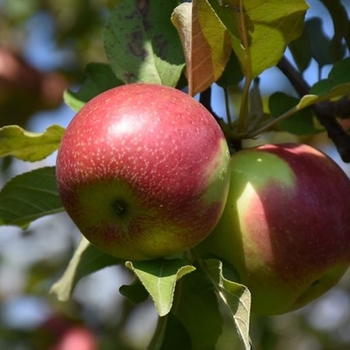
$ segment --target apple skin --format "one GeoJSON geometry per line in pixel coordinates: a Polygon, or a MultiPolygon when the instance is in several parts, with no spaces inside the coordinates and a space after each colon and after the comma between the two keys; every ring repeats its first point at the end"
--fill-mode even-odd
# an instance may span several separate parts
{"type": "Polygon", "coordinates": [[[91,99],[75,116],[67,127],[58,151],[56,173],[59,193],[66,211],[86,238],[100,250],[125,260],[140,260],[166,257],[179,254],[199,243],[212,231],[221,216],[227,198],[229,183],[229,165],[230,157],[226,140],[217,122],[205,107],[188,95],[174,88],[159,85],[136,83],[113,88],[91,99]]]}
{"type": "Polygon", "coordinates": [[[56,345],[50,349],[52,350],[98,350],[98,343],[95,335],[89,329],[82,326],[74,326],[66,331],[56,345]]]}
{"type": "Polygon", "coordinates": [[[252,313],[266,315],[282,314],[300,308],[323,294],[338,282],[349,266],[350,258],[350,181],[340,167],[326,155],[308,145],[290,144],[266,145],[251,149],[242,150],[233,155],[231,161],[231,184],[225,209],[219,222],[213,232],[195,249],[202,255],[212,254],[232,264],[239,276],[239,282],[247,286],[252,296],[252,313]]]}

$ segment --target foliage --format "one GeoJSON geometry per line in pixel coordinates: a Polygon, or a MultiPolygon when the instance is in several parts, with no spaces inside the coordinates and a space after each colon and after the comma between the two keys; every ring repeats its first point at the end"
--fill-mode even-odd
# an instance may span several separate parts
{"type": "MultiPolygon", "coordinates": [[[[350,47],[348,31],[349,20],[345,9],[340,1],[322,1],[333,19],[334,35],[331,39],[322,32],[322,18],[304,19],[309,5],[303,0],[195,0],[181,3],[171,0],[156,0],[142,1],[112,1],[108,18],[100,29],[107,62],[90,62],[86,67],[84,79],[78,91],[68,90],[64,93],[65,102],[76,112],[94,96],[112,87],[133,82],[155,83],[186,89],[191,96],[199,94],[201,102],[214,114],[220,124],[233,151],[239,150],[243,143],[269,132],[284,132],[307,138],[326,130],[345,161],[350,161],[350,137],[339,121],[348,117],[350,110],[350,59],[347,55],[350,47]],[[263,102],[259,87],[259,76],[272,67],[276,67],[286,75],[294,89],[292,93],[277,90],[263,102]],[[214,84],[220,86],[226,97],[227,116],[218,116],[213,112],[209,95],[214,84]],[[325,65],[330,65],[328,76],[311,85],[305,79],[303,73],[315,61],[320,73],[325,65]],[[230,90],[239,90],[240,101],[237,115],[231,111],[234,100],[230,100],[230,90]],[[295,63],[294,67],[286,54],[287,47],[295,63]]],[[[248,289],[239,283],[230,267],[215,259],[203,259],[188,252],[182,258],[134,262],[123,262],[102,253],[82,239],[62,277],[53,286],[51,291],[60,300],[69,300],[78,282],[87,275],[111,265],[124,265],[137,278],[131,284],[120,286],[120,293],[137,305],[150,296],[159,315],[159,323],[148,349],[214,349],[228,317],[232,331],[238,336],[240,349],[250,349],[250,295],[248,289]]],[[[24,229],[38,218],[64,211],[57,193],[54,167],[45,167],[13,177],[0,191],[0,225],[16,225],[24,229]]],[[[34,162],[45,158],[58,149],[64,129],[54,124],[41,133],[31,133],[15,125],[0,128],[0,157],[11,156],[27,162],[34,162]]],[[[70,24],[77,38],[81,32],[88,36],[86,29],[91,23],[82,19],[85,12],[93,18],[94,25],[102,26],[101,17],[97,8],[83,6],[84,0],[75,3],[80,9],[70,24]]],[[[25,16],[30,6],[37,6],[35,1],[22,2],[23,7],[17,15],[25,16]]],[[[68,35],[61,26],[60,41],[68,35]]]]}

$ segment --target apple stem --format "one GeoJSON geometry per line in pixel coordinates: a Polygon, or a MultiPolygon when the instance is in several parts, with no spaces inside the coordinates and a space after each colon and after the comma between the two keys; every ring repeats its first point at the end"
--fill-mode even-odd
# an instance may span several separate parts
{"type": "Polygon", "coordinates": [[[211,86],[209,88],[200,93],[199,101],[213,116],[216,120],[220,126],[224,134],[226,139],[229,146],[230,152],[231,154],[236,152],[242,148],[241,139],[236,137],[236,134],[233,133],[231,128],[233,123],[232,117],[229,115],[228,98],[226,89],[225,91],[225,99],[226,109],[228,117],[228,123],[225,122],[223,118],[219,117],[213,110],[211,106],[211,86]]]}
{"type": "Polygon", "coordinates": [[[246,76],[242,93],[242,97],[239,115],[237,126],[237,132],[240,133],[245,133],[247,128],[247,122],[249,99],[249,92],[252,79],[250,77],[246,76]]]}
{"type": "Polygon", "coordinates": [[[301,110],[301,108],[297,106],[295,106],[284,113],[278,117],[265,123],[264,125],[253,131],[248,133],[247,136],[249,138],[254,138],[265,131],[269,130],[273,125],[277,124],[283,120],[287,119],[289,117],[300,110],[301,110]]]}
{"type": "Polygon", "coordinates": [[[231,115],[230,107],[229,94],[228,88],[224,88],[224,94],[225,106],[227,122],[230,128],[233,124],[233,119],[231,115]]]}

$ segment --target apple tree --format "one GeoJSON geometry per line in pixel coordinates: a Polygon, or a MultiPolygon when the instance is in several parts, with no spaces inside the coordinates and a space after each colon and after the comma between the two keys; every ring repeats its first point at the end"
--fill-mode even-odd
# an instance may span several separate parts
{"type": "Polygon", "coordinates": [[[108,266],[121,265],[134,276],[133,284],[120,286],[120,293],[137,307],[147,299],[151,299],[158,314],[158,323],[147,349],[216,349],[224,331],[234,335],[228,348],[253,349],[255,339],[251,335],[251,316],[280,314],[304,306],[326,292],[338,282],[348,269],[350,262],[350,181],[334,161],[308,145],[319,134],[327,134],[344,163],[350,162],[350,136],[347,130],[350,105],[349,17],[342,1],[321,0],[317,6],[323,6],[331,16],[334,33],[330,40],[322,31],[322,21],[319,17],[306,18],[310,6],[303,0],[195,0],[191,2],[170,0],[127,0],[112,2],[100,33],[107,62],[89,62],[79,89],[67,89],[64,94],[64,102],[77,113],[66,130],[61,125],[52,125],[40,133],[33,133],[17,125],[5,125],[0,130],[0,157],[16,157],[26,163],[42,160],[58,150],[57,167],[44,167],[12,177],[0,191],[0,225],[16,225],[25,230],[37,219],[66,210],[82,232],[81,240],[64,272],[49,291],[60,301],[68,302],[81,279],[108,266]],[[120,154],[134,173],[129,174],[138,189],[149,179],[156,186],[146,188],[142,193],[164,189],[166,183],[148,174],[159,168],[159,160],[174,171],[166,173],[171,180],[181,175],[181,186],[166,196],[168,202],[159,202],[158,209],[171,203],[176,207],[179,222],[185,222],[190,244],[178,244],[176,236],[180,226],[171,227],[172,235],[165,234],[173,223],[169,216],[157,217],[153,206],[146,215],[152,219],[145,228],[146,244],[154,254],[122,254],[114,246],[114,235],[121,234],[112,228],[105,229],[103,217],[109,209],[104,200],[119,186],[123,195],[113,202],[115,212],[122,218],[124,234],[128,236],[130,247],[141,243],[125,223],[126,199],[136,205],[138,215],[145,200],[130,193],[125,175],[122,185],[114,180],[118,174],[126,172],[121,163],[113,169],[106,169],[120,154]],[[78,186],[67,186],[79,181],[77,169],[88,164],[89,182],[85,182],[84,201],[93,203],[82,215],[74,202],[78,196],[78,186]],[[288,87],[283,90],[269,82],[274,91],[263,97],[261,82],[272,67],[285,76],[288,87]],[[213,197],[227,206],[207,225],[206,218],[210,216],[198,203],[213,197]],[[192,199],[184,189],[193,184],[202,170],[212,186],[202,186],[192,199]],[[212,144],[222,138],[220,160],[214,163],[212,144]],[[306,74],[312,64],[319,72],[315,83],[306,74]],[[219,90],[225,107],[221,109],[212,94],[219,90]],[[177,166],[187,158],[196,163],[196,167],[177,166]],[[193,240],[194,230],[191,225],[201,228],[200,240],[193,240]],[[143,178],[135,171],[140,164],[148,169],[143,178]],[[147,86],[152,93],[146,96],[134,86],[147,86]],[[104,174],[108,173],[113,186],[103,183],[104,174]],[[169,115],[173,128],[161,122],[169,115]],[[126,132],[135,136],[118,143],[126,132]],[[215,131],[218,139],[202,136],[215,131]],[[114,136],[113,147],[104,140],[114,136]],[[152,123],[143,125],[145,113],[152,123]],[[185,114],[187,135],[182,128],[185,114]],[[109,124],[112,115],[119,123],[109,124]],[[106,130],[106,135],[98,136],[99,130],[106,130]],[[167,91],[171,91],[169,100],[164,100],[167,91]],[[230,170],[230,176],[218,176],[230,170]],[[174,106],[174,96],[181,96],[174,106]],[[209,120],[202,129],[204,117],[209,120]],[[210,161],[210,168],[202,166],[210,161]],[[114,90],[119,97],[114,101],[114,90]],[[179,195],[186,194],[186,201],[179,195]]]}

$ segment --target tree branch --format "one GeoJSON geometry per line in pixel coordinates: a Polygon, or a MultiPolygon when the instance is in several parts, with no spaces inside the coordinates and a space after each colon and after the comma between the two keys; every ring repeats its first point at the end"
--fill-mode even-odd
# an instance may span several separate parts
{"type": "MultiPolygon", "coordinates": [[[[335,115],[344,118],[349,116],[350,112],[350,100],[339,100],[341,101],[333,102],[329,101],[316,104],[312,107],[314,114],[327,131],[328,136],[333,142],[343,161],[349,163],[350,161],[350,136],[337,121],[335,115]]],[[[277,66],[281,71],[289,80],[300,97],[302,97],[309,93],[310,87],[303,77],[301,73],[293,67],[286,57],[283,57],[277,66]]]]}

